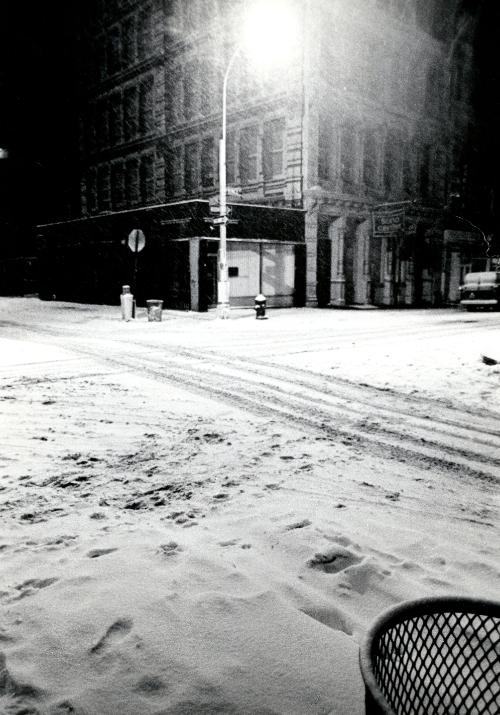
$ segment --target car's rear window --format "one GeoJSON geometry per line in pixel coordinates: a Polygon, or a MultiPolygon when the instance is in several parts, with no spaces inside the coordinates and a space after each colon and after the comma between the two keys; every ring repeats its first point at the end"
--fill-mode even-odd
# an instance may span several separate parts
{"type": "Polygon", "coordinates": [[[497,279],[497,275],[493,270],[488,272],[477,272],[466,274],[464,281],[466,285],[468,283],[481,284],[494,284],[500,281],[497,279]]]}

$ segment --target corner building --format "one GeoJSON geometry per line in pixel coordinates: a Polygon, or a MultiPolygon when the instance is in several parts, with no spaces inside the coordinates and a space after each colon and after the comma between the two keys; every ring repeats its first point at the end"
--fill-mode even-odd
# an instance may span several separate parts
{"type": "MultiPolygon", "coordinates": [[[[471,100],[474,18],[462,15],[457,2],[430,3],[418,0],[288,0],[300,18],[301,37],[285,66],[258,69],[243,53],[237,54],[229,74],[227,117],[227,186],[231,212],[228,227],[228,258],[231,305],[252,305],[255,293],[265,292],[271,305],[377,305],[400,306],[438,305],[456,301],[463,272],[485,261],[478,233],[466,226],[448,223],[444,209],[452,192],[468,196],[468,149],[474,128],[471,100]]],[[[132,259],[125,244],[128,230],[143,228],[147,247],[140,257],[138,294],[154,291],[168,306],[204,310],[216,302],[218,228],[210,224],[210,204],[218,194],[218,145],[221,132],[223,79],[242,24],[243,0],[94,0],[82,4],[76,53],[81,63],[79,72],[80,162],[79,168],[80,214],[72,221],[38,228],[50,271],[45,292],[68,298],[68,285],[79,298],[114,302],[119,285],[131,281],[132,259]],[[60,272],[74,277],[61,286],[60,272]]]]}

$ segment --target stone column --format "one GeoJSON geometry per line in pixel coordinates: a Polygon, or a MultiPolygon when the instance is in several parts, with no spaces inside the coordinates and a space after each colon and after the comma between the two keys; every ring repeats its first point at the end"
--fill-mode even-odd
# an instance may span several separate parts
{"type": "Polygon", "coordinates": [[[318,303],[317,290],[317,251],[318,229],[318,213],[317,206],[307,211],[305,218],[305,232],[306,254],[306,307],[317,307],[318,303]]]}
{"type": "Polygon", "coordinates": [[[330,291],[330,305],[335,306],[345,306],[345,284],[344,261],[344,240],[346,224],[345,217],[340,217],[332,222],[329,228],[329,235],[331,242],[331,268],[330,291]]]}
{"type": "Polygon", "coordinates": [[[190,281],[190,307],[191,311],[200,311],[200,287],[199,283],[200,275],[200,264],[199,260],[200,254],[200,237],[194,237],[189,239],[189,259],[190,281]]]}

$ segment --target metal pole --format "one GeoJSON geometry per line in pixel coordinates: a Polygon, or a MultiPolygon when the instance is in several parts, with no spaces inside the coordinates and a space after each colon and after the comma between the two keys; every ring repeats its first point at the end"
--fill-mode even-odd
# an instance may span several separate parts
{"type": "Polygon", "coordinates": [[[222,98],[222,131],[219,146],[219,216],[220,220],[219,231],[219,257],[218,270],[217,301],[217,316],[222,319],[228,318],[230,306],[229,299],[229,286],[227,256],[227,237],[226,224],[227,220],[226,191],[226,136],[227,114],[227,86],[229,74],[235,58],[241,48],[237,47],[230,59],[224,76],[222,98]]]}

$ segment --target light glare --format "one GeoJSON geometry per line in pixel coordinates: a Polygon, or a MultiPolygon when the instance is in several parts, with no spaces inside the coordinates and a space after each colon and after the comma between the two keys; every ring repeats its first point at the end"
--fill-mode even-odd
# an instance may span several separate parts
{"type": "Polygon", "coordinates": [[[244,21],[243,40],[244,50],[252,61],[262,66],[282,64],[287,62],[294,56],[300,39],[298,16],[292,0],[256,0],[248,7],[244,21]]]}

